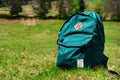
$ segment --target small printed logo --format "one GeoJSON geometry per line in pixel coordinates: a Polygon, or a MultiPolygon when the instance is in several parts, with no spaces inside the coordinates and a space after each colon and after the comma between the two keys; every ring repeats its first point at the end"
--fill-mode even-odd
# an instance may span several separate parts
{"type": "Polygon", "coordinates": [[[77,30],[81,29],[83,25],[81,24],[83,23],[78,23],[74,26],[75,30],[77,30]]]}

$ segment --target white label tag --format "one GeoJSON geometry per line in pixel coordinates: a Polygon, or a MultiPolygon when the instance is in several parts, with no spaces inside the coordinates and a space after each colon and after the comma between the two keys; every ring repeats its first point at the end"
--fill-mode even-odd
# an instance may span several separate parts
{"type": "Polygon", "coordinates": [[[83,68],[84,66],[84,60],[82,59],[77,59],[77,67],[83,68]]]}

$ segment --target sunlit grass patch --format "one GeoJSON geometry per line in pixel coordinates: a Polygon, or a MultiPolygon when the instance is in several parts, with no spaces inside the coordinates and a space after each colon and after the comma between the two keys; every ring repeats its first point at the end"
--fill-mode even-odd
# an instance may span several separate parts
{"type": "MultiPolygon", "coordinates": [[[[57,46],[56,42],[57,38],[60,28],[64,22],[63,20],[40,20],[36,19],[36,25],[32,26],[24,25],[20,24],[20,20],[5,20],[0,19],[0,21],[4,21],[4,24],[0,23],[0,71],[0,80],[100,80],[119,80],[117,77],[109,74],[105,71],[102,70],[94,71],[90,69],[82,69],[78,68],[78,69],[67,70],[63,70],[57,67],[56,68],[57,49],[56,51],[57,46]]],[[[120,24],[119,22],[106,22],[105,20],[104,24],[105,28],[105,35],[106,39],[105,48],[105,52],[104,50],[105,55],[109,57],[108,64],[109,68],[114,70],[120,73],[120,67],[119,69],[120,64],[119,61],[120,61],[119,57],[120,53],[120,37],[119,39],[120,32],[119,34],[120,27],[118,27],[120,24]]]]}

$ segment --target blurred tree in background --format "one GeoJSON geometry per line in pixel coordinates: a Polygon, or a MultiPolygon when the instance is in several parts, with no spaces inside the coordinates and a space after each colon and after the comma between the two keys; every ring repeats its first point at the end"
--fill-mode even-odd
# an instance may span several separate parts
{"type": "Polygon", "coordinates": [[[59,4],[59,18],[65,19],[74,14],[75,13],[79,12],[83,12],[85,8],[84,1],[82,0],[58,0],[59,4]]]}
{"type": "Polygon", "coordinates": [[[22,5],[27,2],[29,1],[27,0],[0,0],[2,6],[6,6],[10,8],[10,13],[11,15],[15,15],[18,16],[21,11],[22,13],[22,5]]]}
{"type": "Polygon", "coordinates": [[[18,16],[21,11],[22,13],[22,4],[21,0],[12,0],[11,2],[11,6],[10,13],[11,15],[15,15],[18,16]]]}
{"type": "Polygon", "coordinates": [[[103,20],[120,20],[120,0],[103,0],[105,1],[99,0],[86,0],[87,2],[86,7],[86,11],[93,11],[99,13],[103,20]]]}
{"type": "Polygon", "coordinates": [[[70,7],[69,11],[70,15],[71,15],[78,12],[83,12],[85,8],[84,1],[82,0],[71,0],[70,3],[70,7]]]}
{"type": "Polygon", "coordinates": [[[84,2],[83,0],[32,0],[32,5],[34,10],[38,15],[40,18],[45,18],[46,16],[46,15],[51,8],[51,5],[52,1],[56,1],[58,3],[56,4],[58,7],[58,11],[59,15],[58,13],[58,18],[62,19],[66,19],[67,18],[71,15],[77,12],[81,12],[84,11],[85,7],[84,2]]]}
{"type": "Polygon", "coordinates": [[[59,2],[58,6],[59,10],[58,18],[61,19],[65,19],[69,16],[68,15],[70,4],[70,0],[58,0],[58,4],[59,2]]]}
{"type": "Polygon", "coordinates": [[[51,4],[51,0],[32,0],[32,2],[31,3],[34,10],[37,14],[39,18],[45,19],[44,18],[46,17],[46,13],[47,15],[49,8],[50,10],[51,4]]]}
{"type": "Polygon", "coordinates": [[[108,0],[108,1],[105,6],[105,11],[107,15],[108,13],[110,17],[111,15],[111,20],[120,20],[120,0],[108,0]]]}
{"type": "Polygon", "coordinates": [[[86,11],[90,11],[97,12],[102,18],[103,20],[105,17],[105,4],[109,1],[107,0],[103,0],[105,1],[99,0],[93,0],[89,1],[91,0],[85,0],[87,1],[86,6],[86,11]]]}
{"type": "MultiPolygon", "coordinates": [[[[52,11],[53,6],[52,6],[53,4],[51,3],[55,2],[54,5],[58,7],[54,9],[57,13],[58,14],[54,14],[57,16],[53,16],[60,19],[65,19],[72,15],[73,14],[78,12],[89,11],[93,11],[99,13],[102,19],[107,20],[120,20],[120,0],[103,0],[105,1],[99,0],[0,0],[0,7],[3,6],[9,7],[10,9],[11,16],[12,15],[19,15],[20,12],[22,12],[22,5],[29,3],[32,3],[28,5],[32,5],[33,10],[34,10],[38,17],[43,19],[47,17],[48,17],[48,15],[50,11],[51,9],[52,11]]],[[[55,13],[50,13],[53,14],[55,13]]]]}

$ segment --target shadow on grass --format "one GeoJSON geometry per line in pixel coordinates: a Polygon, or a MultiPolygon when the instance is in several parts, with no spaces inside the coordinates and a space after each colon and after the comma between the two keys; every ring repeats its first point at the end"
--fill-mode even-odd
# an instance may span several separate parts
{"type": "Polygon", "coordinates": [[[47,69],[49,70],[44,71],[36,76],[36,79],[44,79],[42,80],[47,79],[59,79],[63,80],[61,79],[69,80],[66,78],[71,78],[76,79],[77,77],[81,77],[81,79],[86,79],[90,78],[90,80],[92,79],[96,79],[98,77],[103,76],[102,79],[110,78],[110,79],[114,78],[112,79],[120,79],[120,76],[112,75],[103,70],[93,71],[95,70],[84,68],[85,69],[81,68],[78,69],[78,68],[68,70],[64,70],[56,67],[52,67],[52,68],[47,69]]]}
{"type": "MultiPolygon", "coordinates": [[[[21,15],[13,16],[9,14],[0,14],[0,19],[10,19],[11,20],[24,18],[30,18],[31,16],[27,15],[21,15]]],[[[54,19],[59,19],[59,17],[57,16],[50,16],[43,18],[38,17],[40,16],[32,16],[33,18],[41,19],[45,20],[54,19]]]]}
{"type": "Polygon", "coordinates": [[[45,71],[38,75],[37,76],[37,77],[42,78],[46,77],[50,77],[53,76],[51,77],[55,76],[54,77],[58,75],[64,71],[60,69],[56,67],[57,68],[53,67],[55,68],[51,68],[45,71]]]}
{"type": "Polygon", "coordinates": [[[55,79],[59,78],[57,79],[62,79],[66,77],[66,76],[70,74],[71,75],[76,74],[76,76],[78,72],[78,75],[80,71],[81,75],[82,73],[84,77],[84,74],[81,72],[89,73],[87,72],[91,72],[92,74],[93,70],[89,69],[82,69],[84,68],[79,69],[75,68],[76,69],[68,69],[70,70],[66,69],[62,69],[57,67],[53,67],[51,68],[50,68],[47,70],[41,73],[36,76],[38,78],[44,79],[44,78],[48,79],[46,78],[50,78],[54,77],[55,79]]]}
{"type": "Polygon", "coordinates": [[[0,19],[18,19],[23,17],[27,17],[23,15],[14,16],[8,15],[10,14],[0,14],[0,19]]]}

